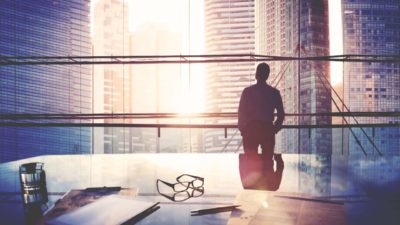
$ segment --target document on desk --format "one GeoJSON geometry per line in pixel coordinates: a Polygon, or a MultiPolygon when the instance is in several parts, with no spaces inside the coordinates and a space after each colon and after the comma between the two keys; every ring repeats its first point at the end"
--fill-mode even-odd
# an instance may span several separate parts
{"type": "Polygon", "coordinates": [[[265,191],[253,190],[242,190],[236,197],[234,204],[238,204],[242,205],[241,210],[242,208],[242,213],[239,215],[234,215],[232,214],[227,223],[227,225],[236,225],[251,224],[253,219],[257,214],[260,209],[263,208],[263,202],[266,202],[269,192],[265,191]]]}
{"type": "Polygon", "coordinates": [[[112,195],[103,197],[98,200],[94,202],[77,209],[69,213],[62,215],[47,222],[47,224],[52,225],[74,225],[78,224],[83,225],[116,225],[121,224],[140,214],[157,206],[159,204],[157,203],[148,202],[135,200],[131,198],[123,196],[117,195],[112,195]]]}

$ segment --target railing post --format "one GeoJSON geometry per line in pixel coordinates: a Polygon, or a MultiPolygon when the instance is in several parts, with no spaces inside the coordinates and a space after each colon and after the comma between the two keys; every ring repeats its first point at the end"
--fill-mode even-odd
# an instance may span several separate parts
{"type": "Polygon", "coordinates": [[[224,135],[226,139],[227,137],[227,128],[225,126],[224,131],[224,135]]]}

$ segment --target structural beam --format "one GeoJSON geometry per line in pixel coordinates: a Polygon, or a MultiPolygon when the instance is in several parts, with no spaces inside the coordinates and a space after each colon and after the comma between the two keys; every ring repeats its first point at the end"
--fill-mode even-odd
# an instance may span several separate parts
{"type": "Polygon", "coordinates": [[[250,54],[215,54],[213,55],[143,55],[121,56],[0,56],[0,66],[23,65],[80,65],[113,64],[167,64],[200,63],[224,63],[247,62],[272,61],[291,61],[296,60],[319,61],[330,61],[353,62],[369,62],[392,63],[400,63],[400,55],[332,55],[324,56],[302,57],[274,56],[250,54]]]}

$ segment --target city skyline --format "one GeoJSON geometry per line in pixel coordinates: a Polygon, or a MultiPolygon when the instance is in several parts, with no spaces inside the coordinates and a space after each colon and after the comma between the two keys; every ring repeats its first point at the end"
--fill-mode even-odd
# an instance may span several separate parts
{"type": "Polygon", "coordinates": [[[89,219],[106,223],[111,219],[119,222],[153,224],[183,224],[280,223],[397,225],[400,190],[400,5],[399,0],[148,0],[0,0],[0,219],[2,223],[19,225],[54,223],[65,219],[78,224],[89,221],[84,212],[97,211],[89,219]],[[216,205],[233,205],[227,212],[216,205]],[[113,204],[105,204],[102,199],[112,199],[113,204]],[[135,213],[136,205],[145,207],[135,213]]]}
{"type": "MultiPolygon", "coordinates": [[[[37,15],[33,11],[30,19],[37,18],[47,24],[52,17],[56,22],[61,21],[60,30],[48,26],[51,39],[42,38],[42,23],[31,23],[31,28],[39,33],[27,34],[26,26],[18,20],[3,24],[2,54],[12,56],[31,55],[61,55],[96,56],[130,55],[203,54],[231,54],[296,55],[296,50],[303,56],[329,55],[328,49],[341,50],[329,41],[336,41],[341,34],[345,40],[345,54],[398,54],[395,40],[398,34],[398,24],[392,21],[396,19],[397,2],[390,1],[391,7],[386,9],[370,3],[366,5],[371,11],[357,9],[359,2],[351,2],[352,9],[347,8],[346,1],[335,6],[341,13],[331,13],[331,1],[323,1],[323,5],[308,1],[302,1],[299,28],[305,31],[297,32],[297,1],[285,4],[271,5],[271,9],[257,6],[254,2],[272,3],[268,1],[251,1],[239,0],[228,3],[224,1],[205,1],[201,7],[186,0],[182,11],[175,7],[183,1],[175,1],[163,9],[160,16],[144,17],[131,26],[137,15],[131,13],[140,8],[153,12],[139,1],[125,5],[123,0],[100,0],[93,3],[109,2],[115,4],[115,9],[108,14],[97,16],[101,24],[96,27],[93,21],[89,21],[89,4],[85,5],[85,11],[67,11],[74,15],[70,20],[62,13],[65,5],[57,3],[53,5],[57,10],[53,13],[37,15]],[[104,39],[101,43],[89,42],[89,34],[94,40],[101,31],[104,39]],[[260,21],[264,18],[275,19],[276,28],[260,21]],[[343,13],[345,21],[332,16],[343,13]],[[253,38],[256,33],[268,39],[253,38]],[[261,52],[260,46],[265,49],[278,51],[261,52]],[[388,15],[382,16],[382,10],[387,10],[388,15]],[[275,14],[277,9],[281,9],[281,15],[275,14]],[[298,35],[302,44],[296,44],[298,35]],[[204,25],[197,30],[197,23],[204,25]],[[97,32],[89,33],[91,27],[97,32]],[[336,33],[335,29],[346,31],[336,33]],[[174,14],[171,20],[165,19],[174,14]],[[367,25],[360,20],[369,21],[367,25]],[[331,35],[327,36],[327,27],[331,35]]],[[[236,113],[241,90],[254,82],[254,62],[239,62],[235,63],[176,64],[65,66],[26,66],[2,67],[4,73],[15,77],[2,76],[2,113],[149,113],[176,113],[180,116],[194,112],[223,113],[236,113]],[[104,69],[100,77],[96,71],[100,68],[104,69]],[[59,79],[49,74],[66,76],[59,79]],[[40,80],[35,78],[40,73],[40,80]]],[[[344,78],[345,83],[338,83],[336,87],[352,111],[398,111],[398,64],[380,66],[355,63],[347,63],[329,67],[327,62],[301,61],[301,67],[297,66],[297,61],[292,61],[279,85],[284,97],[286,113],[318,113],[331,112],[330,97],[318,80],[321,74],[329,80],[329,71],[344,78]],[[296,81],[299,67],[301,79],[296,81]]],[[[235,129],[171,133],[153,130],[145,133],[127,134],[135,129],[98,128],[54,128],[55,132],[50,132],[44,144],[54,145],[65,140],[56,136],[57,132],[63,137],[75,137],[75,144],[60,152],[79,153],[116,153],[178,151],[201,152],[207,148],[210,152],[221,151],[234,152],[241,151],[240,145],[241,137],[235,129]],[[97,145],[108,146],[106,151],[97,145]],[[199,142],[205,132],[203,143],[199,142]],[[144,142],[153,147],[144,147],[144,142]]],[[[329,152],[330,133],[315,129],[303,129],[299,132],[293,128],[278,146],[278,151],[291,152],[329,152]]],[[[6,140],[0,144],[9,144],[21,150],[11,153],[23,157],[35,134],[40,136],[37,140],[46,136],[40,133],[24,132],[35,128],[2,128],[6,140]],[[16,143],[14,138],[31,141],[16,143]]],[[[396,152],[398,129],[388,129],[385,133],[371,128],[366,131],[385,149],[396,152]]],[[[236,124],[235,118],[202,119],[163,119],[139,120],[150,123],[164,123],[236,124]]],[[[331,118],[313,119],[308,116],[299,121],[287,118],[286,125],[330,125],[331,118]]],[[[339,147],[343,148],[348,143],[345,151],[361,153],[356,140],[351,140],[352,135],[342,135],[339,147]]],[[[273,71],[269,82],[273,81],[284,67],[285,62],[270,62],[273,71]]],[[[372,119],[360,119],[360,122],[398,124],[398,118],[372,119]]],[[[126,123],[139,122],[126,119],[102,119],[95,122],[116,123],[126,123]]],[[[358,135],[362,144],[368,146],[370,142],[361,129],[358,135]]],[[[37,154],[50,154],[54,151],[37,146],[37,154]]],[[[21,5],[15,3],[13,15],[24,9],[21,5]]],[[[45,132],[53,128],[36,128],[45,132]]],[[[2,16],[10,12],[5,7],[2,16]]],[[[89,122],[84,120],[73,120],[73,122],[89,122]]],[[[338,119],[335,123],[346,124],[338,119]]],[[[150,1],[156,6],[158,1],[150,1]]],[[[84,4],[90,1],[76,2],[84,4]]]]}

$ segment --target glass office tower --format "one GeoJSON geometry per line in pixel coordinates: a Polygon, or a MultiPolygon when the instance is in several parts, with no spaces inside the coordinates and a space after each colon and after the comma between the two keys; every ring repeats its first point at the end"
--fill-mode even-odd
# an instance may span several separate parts
{"type": "MultiPolygon", "coordinates": [[[[89,19],[89,0],[73,0],[69,1],[53,0],[37,0],[33,1],[25,0],[6,0],[0,2],[0,56],[74,56],[91,55],[89,19]]],[[[68,113],[91,113],[91,73],[90,66],[70,65],[14,65],[12,66],[0,66],[0,113],[5,114],[68,113]]],[[[78,154],[90,152],[91,144],[91,128],[23,127],[0,127],[0,162],[46,154],[78,154]]]]}
{"type": "MultiPolygon", "coordinates": [[[[216,0],[205,0],[205,24],[206,54],[254,54],[254,0],[234,0],[230,1],[216,0]]],[[[254,82],[255,67],[253,62],[238,62],[234,63],[212,63],[207,66],[207,72],[206,111],[216,113],[237,112],[240,97],[243,89],[254,82]]],[[[229,130],[226,139],[223,130],[211,129],[205,131],[205,137],[204,148],[206,152],[233,152],[238,150],[241,143],[241,138],[240,133],[236,130],[229,130]]],[[[206,123],[217,124],[237,123],[237,120],[227,119],[222,119],[214,120],[210,119],[206,123]]]]}
{"type": "MultiPolygon", "coordinates": [[[[343,40],[344,54],[383,55],[400,55],[400,2],[397,0],[381,0],[373,1],[351,0],[343,0],[342,5],[343,27],[343,40]]],[[[391,62],[383,63],[371,62],[351,63],[344,63],[343,86],[343,90],[344,102],[352,112],[362,111],[371,112],[400,112],[400,64],[391,62]]],[[[366,128],[365,131],[382,153],[399,153],[400,139],[400,132],[399,128],[366,128]]],[[[350,133],[346,130],[344,140],[349,140],[344,145],[346,150],[353,154],[363,154],[361,148],[350,133]]],[[[362,145],[368,154],[376,154],[374,147],[360,129],[353,129],[356,135],[360,140],[362,145]]],[[[370,118],[358,118],[359,123],[399,123],[399,118],[384,117],[370,118]]],[[[349,118],[350,122],[354,123],[355,121],[349,118]]]]}
{"type": "MultiPolygon", "coordinates": [[[[256,0],[256,53],[264,55],[286,56],[295,57],[308,57],[329,55],[328,10],[328,0],[320,1],[305,0],[301,1],[286,1],[256,0]]],[[[330,87],[324,88],[322,81],[327,82],[329,78],[329,62],[311,61],[300,61],[300,69],[297,61],[274,61],[268,62],[271,66],[271,75],[267,82],[280,90],[286,113],[322,113],[331,112],[330,87]]],[[[332,150],[331,143],[332,134],[330,129],[304,129],[298,130],[290,129],[281,131],[278,136],[276,150],[284,152],[330,154],[332,150]]],[[[287,116],[284,124],[315,125],[331,125],[331,118],[322,116],[314,117],[307,116],[293,117],[287,116]]]]}

